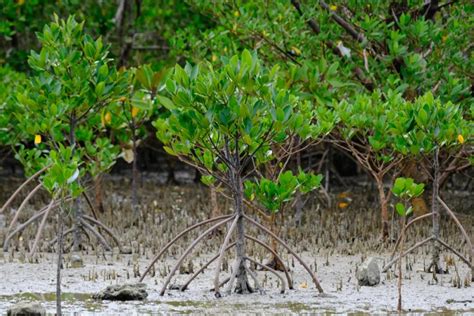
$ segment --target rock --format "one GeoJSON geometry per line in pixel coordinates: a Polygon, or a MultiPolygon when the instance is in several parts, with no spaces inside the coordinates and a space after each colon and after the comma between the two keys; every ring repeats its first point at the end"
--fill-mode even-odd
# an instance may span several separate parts
{"type": "Polygon", "coordinates": [[[149,295],[146,291],[146,285],[142,283],[135,284],[131,284],[113,285],[109,286],[104,290],[92,296],[94,299],[103,300],[120,301],[143,300],[149,295]]]}
{"type": "Polygon", "coordinates": [[[46,315],[46,311],[44,307],[40,304],[39,303],[25,302],[20,302],[11,307],[7,312],[7,316],[41,316],[46,315]]]}
{"type": "Polygon", "coordinates": [[[368,257],[364,262],[359,268],[356,276],[358,280],[358,284],[361,286],[374,286],[380,283],[381,276],[381,272],[379,267],[377,263],[377,259],[373,257],[368,257]]]}
{"type": "Polygon", "coordinates": [[[76,254],[75,255],[71,255],[70,260],[70,267],[73,268],[80,268],[84,267],[83,260],[81,256],[76,254]]]}
{"type": "Polygon", "coordinates": [[[132,254],[132,247],[128,246],[122,246],[122,248],[120,252],[122,254],[132,254]]]}

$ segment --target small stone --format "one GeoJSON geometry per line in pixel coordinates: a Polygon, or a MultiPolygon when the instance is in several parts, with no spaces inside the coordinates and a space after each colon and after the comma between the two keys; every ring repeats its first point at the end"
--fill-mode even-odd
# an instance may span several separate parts
{"type": "Polygon", "coordinates": [[[121,250],[121,254],[132,254],[132,247],[128,246],[123,246],[121,250]]]}
{"type": "Polygon", "coordinates": [[[120,301],[143,300],[149,295],[146,291],[146,285],[142,283],[138,283],[136,284],[131,284],[113,285],[109,286],[104,290],[98,293],[93,295],[93,299],[103,300],[120,301]]]}
{"type": "Polygon", "coordinates": [[[76,254],[75,255],[71,255],[70,260],[70,267],[73,268],[80,268],[84,267],[83,260],[81,256],[76,254]]]}
{"type": "Polygon", "coordinates": [[[368,257],[364,262],[358,269],[356,277],[357,277],[359,286],[374,286],[380,283],[381,276],[381,272],[379,267],[377,263],[377,259],[373,257],[368,257]]]}
{"type": "Polygon", "coordinates": [[[7,316],[41,316],[46,315],[46,311],[44,307],[40,304],[38,303],[24,302],[20,302],[11,307],[7,312],[7,316]]]}

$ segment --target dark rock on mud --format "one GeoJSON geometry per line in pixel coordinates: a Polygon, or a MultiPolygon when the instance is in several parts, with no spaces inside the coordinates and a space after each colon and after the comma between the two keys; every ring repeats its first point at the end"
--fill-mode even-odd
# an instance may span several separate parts
{"type": "Polygon", "coordinates": [[[138,283],[136,284],[131,284],[113,285],[109,286],[104,290],[98,293],[93,295],[93,299],[103,300],[120,301],[143,300],[149,295],[146,291],[146,285],[142,283],[138,283]]]}
{"type": "Polygon", "coordinates": [[[381,272],[379,267],[377,263],[377,259],[373,257],[368,257],[359,268],[356,276],[358,280],[358,284],[361,286],[374,286],[380,283],[381,276],[381,272]]]}
{"type": "Polygon", "coordinates": [[[40,304],[38,303],[20,302],[13,306],[7,311],[7,315],[10,316],[41,316],[46,315],[46,311],[44,307],[40,304]]]}

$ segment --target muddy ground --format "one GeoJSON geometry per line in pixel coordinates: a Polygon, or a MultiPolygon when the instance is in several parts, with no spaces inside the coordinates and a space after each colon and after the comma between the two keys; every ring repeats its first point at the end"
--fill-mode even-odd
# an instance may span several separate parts
{"type": "MultiPolygon", "coordinates": [[[[92,300],[90,295],[111,284],[137,282],[153,256],[168,241],[182,229],[210,216],[209,193],[206,188],[195,184],[176,186],[160,184],[160,177],[148,175],[139,192],[141,200],[139,211],[141,220],[135,226],[129,198],[129,180],[124,176],[108,177],[105,181],[105,212],[96,215],[120,237],[122,245],[132,250],[133,254],[120,254],[116,245],[113,251],[106,252],[93,237],[84,236],[84,248],[79,254],[84,258],[84,268],[72,268],[70,262],[71,253],[66,253],[63,274],[64,311],[84,315],[107,314],[141,314],[176,313],[228,314],[237,312],[246,314],[289,313],[384,313],[396,310],[397,296],[396,277],[393,270],[382,274],[382,283],[375,287],[358,287],[355,274],[362,261],[369,256],[377,257],[381,266],[389,257],[393,245],[378,241],[379,220],[371,187],[358,187],[341,195],[341,190],[331,193],[331,206],[317,193],[306,204],[303,225],[295,227],[292,216],[287,215],[280,225],[280,234],[308,263],[319,278],[325,294],[318,294],[310,278],[296,261],[285,250],[280,250],[284,261],[290,267],[295,289],[279,294],[279,280],[269,273],[257,271],[258,277],[266,292],[249,295],[230,295],[217,300],[210,291],[214,274],[215,263],[195,280],[185,292],[170,290],[161,298],[159,291],[168,272],[181,253],[198,235],[198,231],[186,235],[177,245],[170,249],[165,259],[158,262],[153,273],[145,278],[149,295],[145,302],[120,303],[105,303],[92,300]],[[349,204],[341,209],[341,201],[349,204]]],[[[436,276],[421,271],[428,265],[431,246],[427,245],[414,252],[403,264],[404,284],[403,288],[404,310],[416,314],[455,314],[474,313],[474,288],[470,281],[470,273],[465,264],[447,252],[443,252],[441,260],[450,273],[436,276]]],[[[34,238],[36,224],[12,239],[8,252],[0,253],[0,314],[4,314],[9,307],[18,301],[35,300],[43,302],[51,314],[55,311],[54,293],[55,287],[55,257],[48,245],[57,231],[53,220],[46,227],[40,253],[35,256],[33,264],[27,256],[27,251],[34,238]]],[[[221,234],[205,240],[193,254],[192,260],[184,262],[186,267],[173,280],[172,284],[182,284],[190,275],[187,270],[196,270],[217,253],[223,238],[221,234]]],[[[473,198],[471,192],[451,191],[444,195],[464,224],[470,236],[474,236],[473,198]]],[[[442,238],[466,256],[468,251],[454,224],[443,216],[442,238]]],[[[410,245],[430,235],[430,221],[426,220],[410,229],[407,241],[410,245]]],[[[48,202],[46,194],[39,194],[20,219],[22,223],[37,210],[48,202]]],[[[0,182],[1,202],[21,182],[18,178],[0,182]]],[[[264,262],[268,255],[260,246],[247,242],[249,255],[264,262]]],[[[9,212],[0,218],[0,241],[3,245],[6,228],[14,212],[9,212]]],[[[221,213],[229,213],[230,203],[220,198],[221,213]]],[[[250,228],[249,233],[268,242],[268,237],[250,228]]],[[[230,250],[225,265],[231,265],[233,254],[230,250]]],[[[225,279],[229,272],[227,267],[220,278],[225,279]]],[[[84,212],[91,213],[83,201],[84,212]]],[[[66,249],[71,244],[69,236],[66,241],[66,249]]],[[[13,207],[19,207],[20,197],[13,207]]],[[[255,219],[259,216],[248,210],[255,219]]],[[[114,241],[106,239],[112,246],[114,241]]]]}

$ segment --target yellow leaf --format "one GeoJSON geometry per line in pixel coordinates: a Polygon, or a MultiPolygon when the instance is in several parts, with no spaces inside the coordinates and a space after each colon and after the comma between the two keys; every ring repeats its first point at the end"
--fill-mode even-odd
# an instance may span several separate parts
{"type": "Polygon", "coordinates": [[[212,62],[216,62],[218,58],[217,57],[217,56],[213,54],[211,58],[212,62]]]}
{"type": "Polygon", "coordinates": [[[458,142],[461,144],[463,144],[465,142],[464,138],[460,133],[457,137],[458,142]]]}
{"type": "Polygon", "coordinates": [[[446,35],[442,36],[442,41],[443,43],[446,42],[446,41],[448,37],[449,36],[446,35]]]}
{"type": "Polygon", "coordinates": [[[126,101],[126,97],[124,96],[120,97],[118,100],[121,102],[125,102],[126,101]]]}
{"type": "Polygon", "coordinates": [[[109,112],[108,111],[105,115],[104,120],[106,124],[110,124],[112,117],[111,113],[109,112]]]}
{"type": "Polygon", "coordinates": [[[20,6],[24,4],[25,2],[25,0],[17,0],[18,5],[20,5],[20,6]]]}
{"type": "Polygon", "coordinates": [[[299,287],[302,288],[307,288],[308,286],[307,282],[305,281],[301,283],[299,287]]]}
{"type": "Polygon", "coordinates": [[[330,10],[332,11],[336,11],[337,10],[337,6],[335,5],[330,5],[330,10]]]}
{"type": "Polygon", "coordinates": [[[344,202],[340,202],[338,205],[339,208],[343,209],[347,207],[348,207],[349,203],[344,202]]]}
{"type": "Polygon", "coordinates": [[[42,142],[42,138],[41,135],[37,134],[36,136],[35,134],[34,143],[35,144],[40,144],[42,142]]]}
{"type": "Polygon", "coordinates": [[[239,17],[240,16],[240,12],[237,10],[238,11],[234,11],[234,15],[235,17],[239,17]]]}
{"type": "Polygon", "coordinates": [[[139,111],[139,109],[135,107],[132,107],[132,111],[131,113],[132,117],[136,117],[139,111]]]}
{"type": "Polygon", "coordinates": [[[291,48],[295,55],[300,56],[301,54],[301,50],[296,47],[292,46],[294,47],[291,48]]]}

